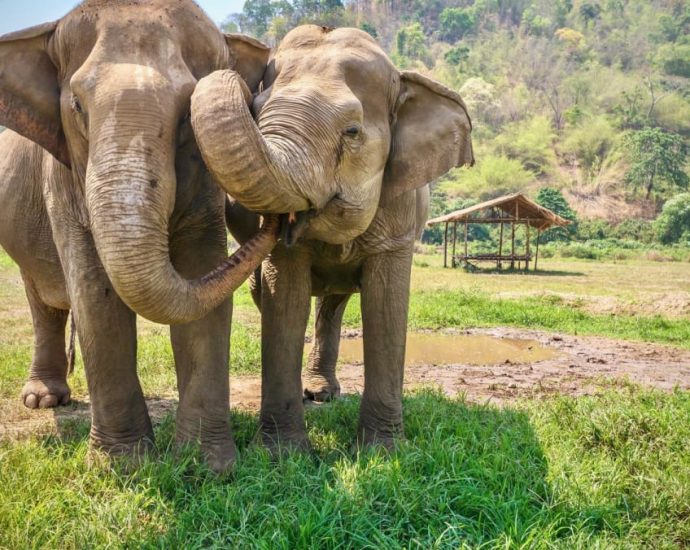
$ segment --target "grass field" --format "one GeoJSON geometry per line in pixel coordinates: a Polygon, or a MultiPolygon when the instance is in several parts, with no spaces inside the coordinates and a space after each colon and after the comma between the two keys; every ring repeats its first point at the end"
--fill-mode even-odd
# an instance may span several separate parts
{"type": "MultiPolygon", "coordinates": [[[[232,477],[216,478],[197,463],[193,452],[177,454],[171,449],[174,421],[169,414],[155,427],[160,454],[133,474],[86,466],[88,422],[79,419],[62,426],[58,435],[0,441],[0,547],[170,547],[355,548],[562,547],[690,547],[690,394],[679,390],[667,394],[626,384],[611,384],[596,395],[576,398],[525,399],[500,408],[447,397],[431,389],[407,394],[405,402],[406,441],[392,457],[352,450],[358,403],[356,396],[308,411],[308,428],[316,450],[313,456],[291,456],[275,463],[251,443],[256,431],[256,416],[246,412],[232,412],[241,459],[232,477]]],[[[595,334],[690,347],[690,317],[683,312],[690,290],[690,263],[623,262],[614,263],[544,260],[543,266],[550,274],[474,274],[440,269],[437,258],[421,256],[414,269],[410,321],[412,328],[491,326],[524,326],[580,334],[595,334]]],[[[0,422],[13,408],[31,358],[31,322],[16,267],[0,252],[0,422]]],[[[147,396],[173,396],[175,384],[166,328],[144,322],[140,324],[140,373],[147,396]]],[[[259,351],[258,318],[245,288],[236,294],[231,371],[235,375],[257,373],[259,351]]],[[[80,364],[70,380],[76,398],[87,395],[80,364]]],[[[357,299],[353,299],[346,314],[346,326],[359,326],[357,299]]]]}

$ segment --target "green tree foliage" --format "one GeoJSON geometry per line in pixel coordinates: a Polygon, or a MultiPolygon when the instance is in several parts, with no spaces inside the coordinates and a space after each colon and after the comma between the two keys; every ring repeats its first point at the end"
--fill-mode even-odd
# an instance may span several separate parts
{"type": "Polygon", "coordinates": [[[503,133],[497,138],[496,143],[498,151],[509,157],[520,161],[525,169],[536,174],[544,174],[548,172],[556,160],[553,148],[553,144],[556,136],[548,119],[542,115],[529,120],[507,125],[503,133]]]}
{"type": "Polygon", "coordinates": [[[583,121],[577,126],[568,131],[567,135],[563,141],[561,147],[562,152],[572,156],[578,162],[587,178],[591,179],[600,171],[605,160],[618,143],[617,131],[607,118],[600,116],[590,118],[583,121]]]}
{"type": "Polygon", "coordinates": [[[440,30],[441,38],[449,42],[454,43],[473,30],[475,23],[475,19],[474,10],[467,8],[445,8],[440,15],[440,30]]]}
{"type": "Polygon", "coordinates": [[[485,200],[522,190],[534,179],[534,174],[524,169],[520,161],[499,155],[487,154],[478,159],[476,165],[472,168],[459,168],[451,171],[439,181],[439,188],[450,197],[476,198],[481,200],[485,200]]]}
{"type": "Polygon", "coordinates": [[[690,78],[690,44],[669,44],[661,47],[658,53],[658,59],[664,72],[668,75],[690,78]]]}
{"type": "Polygon", "coordinates": [[[394,60],[404,67],[405,67],[410,59],[423,61],[427,57],[428,53],[425,43],[425,38],[424,31],[420,23],[413,23],[400,29],[396,36],[396,56],[394,56],[394,60]]]}
{"type": "Polygon", "coordinates": [[[668,133],[658,128],[645,128],[641,131],[628,133],[624,139],[631,165],[625,180],[634,188],[644,188],[647,199],[657,187],[664,184],[672,188],[675,187],[683,189],[687,188],[689,181],[688,174],[684,171],[687,160],[688,148],[680,136],[668,133]]]}
{"type": "Polygon", "coordinates": [[[538,204],[552,211],[563,218],[573,222],[566,227],[555,227],[548,230],[543,233],[540,238],[540,242],[565,241],[571,240],[577,232],[578,222],[575,212],[571,209],[561,191],[557,189],[549,187],[545,187],[540,189],[535,199],[538,204]]]}
{"type": "Polygon", "coordinates": [[[690,193],[682,193],[677,195],[665,203],[662,212],[655,222],[654,226],[658,237],[661,242],[665,244],[684,242],[690,245],[690,193]]]}

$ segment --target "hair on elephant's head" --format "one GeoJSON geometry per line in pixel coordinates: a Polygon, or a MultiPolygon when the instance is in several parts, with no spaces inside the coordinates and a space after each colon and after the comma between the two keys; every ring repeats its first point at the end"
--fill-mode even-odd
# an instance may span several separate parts
{"type": "Polygon", "coordinates": [[[270,51],[258,42],[238,36],[225,37],[192,0],[154,0],[135,2],[121,0],[86,0],[59,21],[0,37],[0,123],[47,149],[61,163],[71,168],[83,208],[84,223],[89,224],[100,259],[117,293],[131,308],[152,320],[169,323],[197,319],[221,303],[233,288],[240,284],[246,268],[229,264],[204,278],[188,282],[177,273],[170,262],[168,225],[175,203],[178,177],[204,170],[189,123],[189,99],[198,80],[214,71],[233,67],[254,90],[263,76],[270,51]]]}
{"type": "Polygon", "coordinates": [[[313,211],[306,237],[336,244],[346,242],[367,230],[379,205],[406,191],[423,186],[456,166],[472,164],[471,122],[461,97],[437,82],[413,72],[399,72],[371,36],[354,28],[331,29],[307,24],[290,31],[274,54],[264,75],[262,92],[253,100],[254,121],[247,106],[250,96],[241,78],[230,70],[214,73],[199,82],[192,99],[192,125],[204,158],[220,186],[251,211],[279,213],[313,211]]]}

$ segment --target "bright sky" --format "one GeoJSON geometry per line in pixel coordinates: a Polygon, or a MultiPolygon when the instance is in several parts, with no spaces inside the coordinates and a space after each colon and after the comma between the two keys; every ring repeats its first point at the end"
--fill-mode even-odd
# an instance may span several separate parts
{"type": "MultiPolygon", "coordinates": [[[[78,0],[0,0],[0,35],[42,23],[58,19],[65,14],[78,3],[78,0]]],[[[241,11],[245,0],[197,0],[198,3],[214,21],[221,22],[227,15],[241,11]]]]}

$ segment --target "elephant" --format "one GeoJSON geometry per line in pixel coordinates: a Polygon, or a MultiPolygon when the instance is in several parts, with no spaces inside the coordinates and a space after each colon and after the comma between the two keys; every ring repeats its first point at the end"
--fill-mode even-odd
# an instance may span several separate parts
{"type": "Polygon", "coordinates": [[[453,167],[474,164],[470,117],[460,96],[443,85],[416,72],[398,71],[374,39],[358,29],[304,25],[290,31],[272,54],[259,91],[248,108],[251,92],[232,70],[218,71],[200,80],[191,98],[192,125],[202,156],[218,184],[247,210],[263,213],[288,213],[292,222],[260,268],[260,283],[262,387],[259,438],[273,454],[291,448],[310,449],[305,426],[301,373],[304,339],[312,295],[330,303],[329,310],[340,317],[346,296],[361,291],[365,379],[357,431],[358,444],[392,448],[403,435],[402,388],[411,266],[417,218],[417,191],[453,167]]]}
{"type": "Polygon", "coordinates": [[[257,41],[240,35],[224,36],[192,0],[168,1],[85,0],[59,21],[0,36],[0,123],[9,129],[0,135],[0,243],[20,267],[32,315],[35,340],[30,376],[21,393],[26,407],[54,407],[71,399],[66,377],[65,326],[69,309],[75,322],[91,401],[90,455],[121,456],[136,463],[155,444],[152,427],[136,369],[136,315],[170,326],[179,395],[175,434],[177,444],[199,443],[203,458],[214,471],[225,471],[233,467],[236,451],[229,423],[228,353],[233,292],[260,263],[277,241],[277,217],[268,215],[264,227],[229,259],[224,218],[224,196],[203,163],[190,125],[190,98],[197,81],[212,72],[232,67],[250,89],[256,89],[265,71],[269,50],[257,41]]]}

